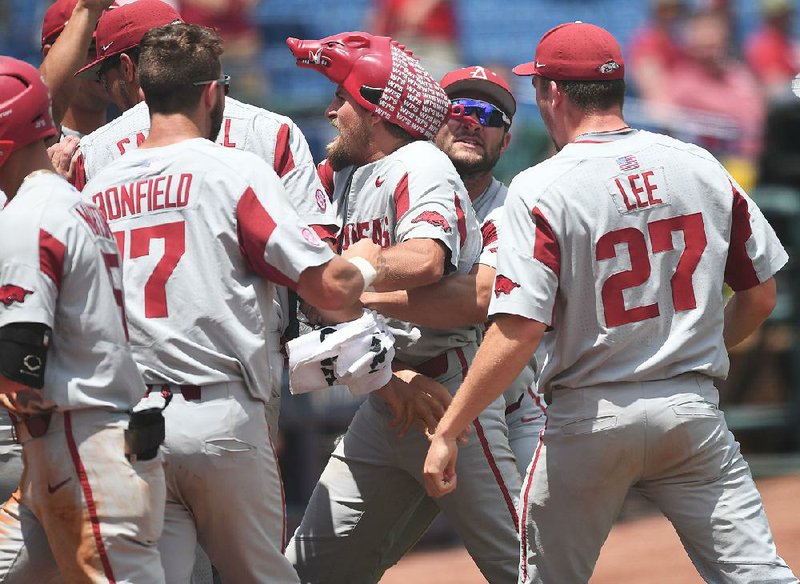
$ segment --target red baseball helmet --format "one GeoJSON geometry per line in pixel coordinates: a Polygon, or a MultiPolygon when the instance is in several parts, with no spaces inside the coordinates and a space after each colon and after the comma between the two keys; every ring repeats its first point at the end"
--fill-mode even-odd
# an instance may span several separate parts
{"type": "Polygon", "coordinates": [[[13,152],[36,141],[55,136],[57,132],[52,117],[49,92],[37,69],[27,63],[10,57],[0,56],[0,168],[13,152]]]}

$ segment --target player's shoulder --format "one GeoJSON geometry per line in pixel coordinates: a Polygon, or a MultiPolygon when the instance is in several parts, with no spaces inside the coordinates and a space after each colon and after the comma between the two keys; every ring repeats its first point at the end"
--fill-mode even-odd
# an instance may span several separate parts
{"type": "Polygon", "coordinates": [[[571,173],[580,165],[581,161],[568,156],[563,156],[559,153],[547,159],[518,173],[512,180],[508,187],[507,197],[510,197],[516,193],[520,193],[529,198],[535,199],[540,197],[546,192],[554,189],[564,181],[568,181],[571,173]]]}
{"type": "Polygon", "coordinates": [[[295,125],[292,119],[287,116],[250,104],[245,103],[229,97],[225,99],[224,117],[232,119],[247,120],[249,121],[267,123],[274,126],[287,125],[291,127],[295,125]]]}
{"type": "Polygon", "coordinates": [[[12,199],[0,214],[0,224],[4,223],[9,226],[16,228],[34,221],[38,222],[42,228],[51,231],[56,229],[60,230],[70,222],[70,211],[81,202],[80,193],[74,187],[61,177],[52,173],[47,173],[31,179],[22,185],[18,191],[17,196],[12,199]]]}
{"type": "Polygon", "coordinates": [[[423,140],[417,140],[402,147],[391,154],[385,159],[389,164],[401,167],[411,178],[426,178],[433,180],[437,178],[442,179],[450,175],[458,175],[448,156],[431,142],[423,140]]]}
{"type": "Polygon", "coordinates": [[[105,144],[110,141],[115,141],[125,135],[135,132],[148,130],[150,125],[149,112],[146,102],[142,101],[124,112],[116,118],[110,121],[94,131],[82,137],[79,143],[79,147],[84,151],[96,144],[105,144]]]}

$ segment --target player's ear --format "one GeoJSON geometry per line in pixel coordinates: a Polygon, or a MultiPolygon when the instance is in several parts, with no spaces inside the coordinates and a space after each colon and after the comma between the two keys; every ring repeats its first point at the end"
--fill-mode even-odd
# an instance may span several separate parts
{"type": "Polygon", "coordinates": [[[126,83],[138,82],[138,75],[137,66],[128,54],[122,53],[120,56],[119,72],[126,83]]]}
{"type": "Polygon", "coordinates": [[[501,152],[501,154],[505,152],[511,140],[511,134],[510,129],[506,130],[503,139],[500,152],[501,152]]]}

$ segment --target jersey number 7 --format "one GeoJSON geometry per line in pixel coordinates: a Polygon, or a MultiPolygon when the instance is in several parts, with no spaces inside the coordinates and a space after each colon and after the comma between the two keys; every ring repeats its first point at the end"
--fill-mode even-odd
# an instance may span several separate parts
{"type": "MultiPolygon", "coordinates": [[[[133,259],[150,255],[151,241],[155,239],[163,239],[163,254],[157,263],[144,286],[144,306],[146,318],[160,318],[169,316],[168,310],[166,288],[167,282],[185,252],[185,223],[181,221],[132,229],[130,233],[130,258],[133,259]]],[[[126,231],[114,231],[121,257],[125,257],[126,237],[126,231]]]]}
{"type": "MultiPolygon", "coordinates": [[[[633,226],[605,233],[598,241],[596,248],[597,262],[616,258],[616,244],[626,244],[629,253],[631,268],[625,271],[614,273],[603,283],[601,294],[606,326],[613,327],[657,317],[660,313],[657,302],[626,309],[623,293],[625,289],[637,287],[646,283],[651,275],[651,267],[646,239],[643,232],[633,226]]],[[[692,279],[707,243],[702,214],[696,213],[649,222],[647,226],[653,254],[674,250],[672,232],[682,230],[684,237],[684,248],[670,282],[674,310],[678,312],[697,308],[692,279]]]]}

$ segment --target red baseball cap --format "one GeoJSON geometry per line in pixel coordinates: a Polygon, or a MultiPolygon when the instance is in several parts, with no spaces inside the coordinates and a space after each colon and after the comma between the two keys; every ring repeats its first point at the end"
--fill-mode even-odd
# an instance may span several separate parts
{"type": "Polygon", "coordinates": [[[467,94],[471,92],[479,92],[489,97],[491,102],[498,107],[511,118],[516,112],[516,101],[507,82],[495,72],[482,66],[471,66],[449,72],[441,79],[440,84],[449,97],[456,94],[467,94]]]}
{"type": "Polygon", "coordinates": [[[42,35],[41,42],[42,46],[53,43],[63,30],[70,18],[74,9],[77,4],[77,0],[57,0],[45,11],[42,27],[42,35]]]}
{"type": "Polygon", "coordinates": [[[182,22],[180,15],[168,4],[160,0],[117,0],[115,5],[106,10],[100,18],[95,32],[97,51],[97,58],[79,70],[77,75],[94,75],[102,63],[106,60],[139,45],[143,36],[150,30],[154,28],[177,22],[182,22]]]}
{"type": "Polygon", "coordinates": [[[619,44],[607,30],[592,24],[580,22],[560,24],[545,33],[537,45],[533,61],[516,66],[512,72],[521,76],[537,75],[556,80],[596,81],[624,79],[624,62],[619,44]]]}

